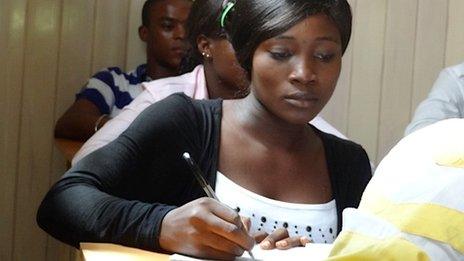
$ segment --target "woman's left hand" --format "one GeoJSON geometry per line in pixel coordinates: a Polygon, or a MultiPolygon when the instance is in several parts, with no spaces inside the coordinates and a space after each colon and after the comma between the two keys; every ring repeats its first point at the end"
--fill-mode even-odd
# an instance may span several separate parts
{"type": "Polygon", "coordinates": [[[289,249],[295,247],[305,246],[306,244],[311,242],[308,237],[304,236],[299,236],[289,237],[288,230],[284,228],[280,228],[269,234],[264,232],[260,233],[254,235],[255,241],[260,244],[260,247],[265,250],[270,250],[276,248],[282,250],[289,249]]]}

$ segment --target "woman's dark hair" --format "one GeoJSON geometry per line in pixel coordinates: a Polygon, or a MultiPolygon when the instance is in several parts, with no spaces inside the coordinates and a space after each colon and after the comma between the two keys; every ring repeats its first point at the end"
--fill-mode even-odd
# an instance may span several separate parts
{"type": "Polygon", "coordinates": [[[352,20],[352,16],[349,3],[345,0],[243,0],[237,0],[233,11],[228,15],[226,23],[226,29],[230,40],[235,50],[238,60],[244,69],[251,75],[253,53],[261,42],[283,33],[295,25],[309,16],[316,14],[323,13],[333,20],[339,30],[341,38],[342,52],[344,53],[350,40],[352,20]]]}
{"type": "Polygon", "coordinates": [[[187,32],[187,38],[190,48],[186,56],[183,60],[181,66],[181,73],[189,72],[196,66],[202,63],[203,58],[197,47],[197,38],[201,35],[214,39],[225,38],[225,31],[220,26],[219,20],[223,6],[223,0],[195,0],[192,5],[187,22],[186,30],[187,32]]]}

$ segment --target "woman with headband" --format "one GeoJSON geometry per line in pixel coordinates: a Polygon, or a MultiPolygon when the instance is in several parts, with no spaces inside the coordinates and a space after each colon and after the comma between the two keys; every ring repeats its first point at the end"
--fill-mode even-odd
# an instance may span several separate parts
{"type": "MultiPolygon", "coordinates": [[[[341,229],[341,212],[348,207],[357,207],[362,193],[371,176],[369,160],[361,146],[323,132],[307,123],[320,112],[333,93],[341,68],[341,58],[349,41],[351,30],[351,13],[349,5],[345,0],[328,1],[288,0],[249,0],[237,2],[224,19],[226,30],[241,65],[246,70],[250,80],[250,94],[243,99],[229,100],[193,100],[183,94],[176,94],[152,105],[141,113],[127,130],[113,142],[82,159],[53,186],[43,201],[38,213],[38,221],[42,228],[64,242],[75,245],[83,241],[116,243],[157,251],[176,252],[204,258],[231,259],[252,248],[254,240],[243,227],[240,216],[250,217],[251,221],[250,233],[287,231],[289,238],[274,243],[277,247],[285,248],[309,241],[320,243],[331,243],[341,229]],[[187,151],[198,163],[208,183],[212,186],[221,202],[207,198],[193,176],[189,167],[181,158],[187,151]]],[[[272,247],[274,237],[262,242],[263,248],[272,247]]]]}
{"type": "MultiPolygon", "coordinates": [[[[140,113],[150,105],[176,92],[184,92],[187,96],[197,99],[213,99],[217,98],[232,99],[244,97],[248,92],[249,82],[245,72],[236,59],[233,48],[227,38],[225,31],[221,25],[225,20],[226,15],[231,9],[227,10],[228,1],[218,0],[198,0],[193,3],[187,25],[187,38],[192,47],[182,65],[183,75],[154,81],[142,84],[145,90],[138,97],[122,110],[120,114],[108,122],[85,143],[72,160],[73,165],[88,154],[116,139],[132,122],[140,113]]],[[[347,138],[322,118],[317,116],[310,122],[321,130],[343,138],[347,138]]]]}

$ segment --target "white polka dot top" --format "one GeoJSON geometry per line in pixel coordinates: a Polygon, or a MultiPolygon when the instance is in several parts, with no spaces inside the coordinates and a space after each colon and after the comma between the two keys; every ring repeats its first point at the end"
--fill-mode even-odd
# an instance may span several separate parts
{"type": "Polygon", "coordinates": [[[273,232],[276,228],[283,227],[289,231],[290,236],[306,236],[315,243],[333,243],[337,233],[337,215],[335,199],[327,203],[321,204],[306,204],[290,203],[267,198],[250,191],[240,186],[218,172],[217,176],[215,192],[221,202],[238,211],[241,216],[245,216],[251,218],[251,224],[250,233],[254,233],[262,231],[269,233],[273,232]]]}

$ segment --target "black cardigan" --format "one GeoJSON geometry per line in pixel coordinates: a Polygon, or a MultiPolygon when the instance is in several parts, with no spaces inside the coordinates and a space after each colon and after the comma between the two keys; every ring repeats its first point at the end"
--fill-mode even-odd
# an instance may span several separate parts
{"type": "MultiPolygon", "coordinates": [[[[198,162],[208,181],[214,189],[216,179],[222,111],[222,100],[195,101],[182,94],[175,94],[146,109],[121,136],[106,146],[85,157],[66,173],[49,191],[38,210],[37,221],[40,227],[56,238],[71,245],[78,247],[79,242],[108,242],[157,251],[161,251],[158,241],[161,223],[164,217],[170,210],[205,195],[181,157],[184,151],[188,151],[198,162]]],[[[315,129],[323,142],[332,186],[333,196],[336,200],[338,219],[338,232],[342,229],[342,210],[348,207],[357,207],[364,189],[371,177],[371,170],[367,155],[361,146],[315,129]]]]}

